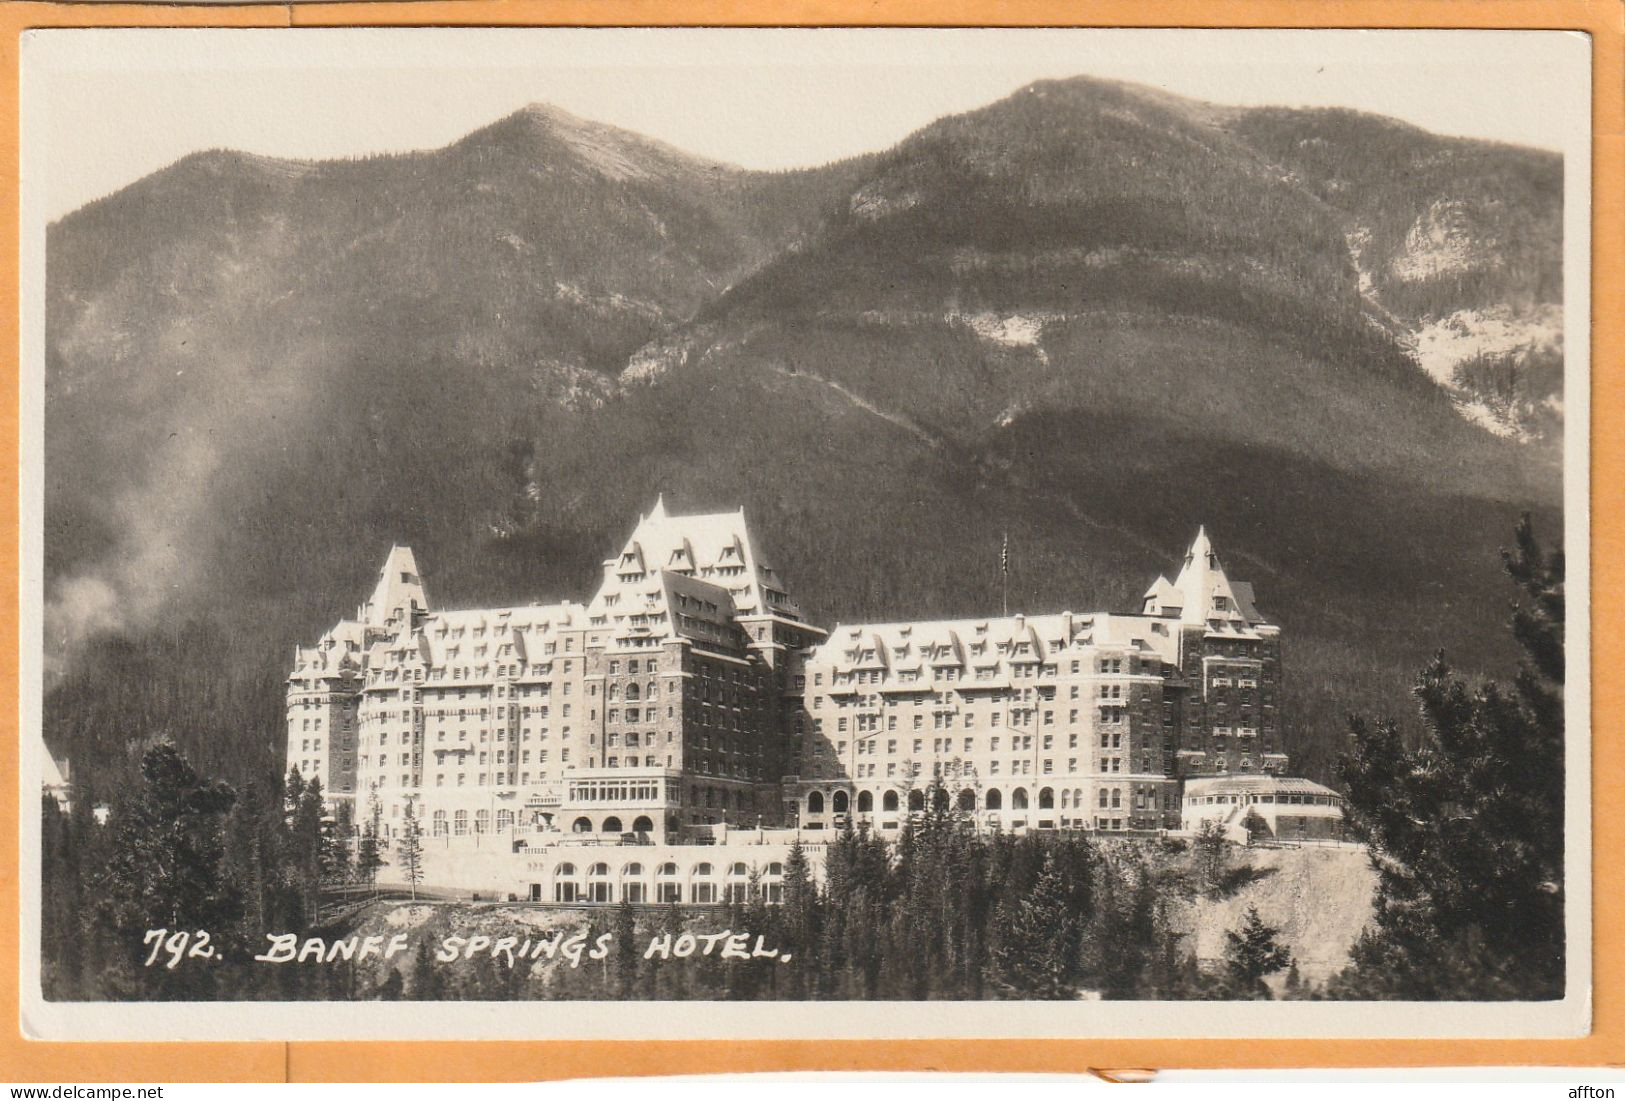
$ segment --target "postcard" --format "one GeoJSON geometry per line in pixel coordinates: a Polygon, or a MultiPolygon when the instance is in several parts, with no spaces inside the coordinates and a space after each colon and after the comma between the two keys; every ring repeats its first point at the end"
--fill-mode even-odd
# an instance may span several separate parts
{"type": "Polygon", "coordinates": [[[22,38],[22,1015],[29,1037],[67,1040],[970,1037],[1552,1037],[1585,1035],[1591,1011],[1589,511],[1590,41],[1569,31],[953,29],[123,29],[34,30],[22,38]]]}

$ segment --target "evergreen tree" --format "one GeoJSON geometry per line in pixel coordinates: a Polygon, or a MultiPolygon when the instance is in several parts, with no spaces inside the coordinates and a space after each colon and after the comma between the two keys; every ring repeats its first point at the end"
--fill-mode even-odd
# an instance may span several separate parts
{"type": "Polygon", "coordinates": [[[41,865],[41,942],[42,986],[47,997],[56,1000],[70,1000],[81,996],[80,986],[83,970],[83,881],[86,869],[80,863],[81,852],[74,819],[64,812],[54,796],[42,794],[41,865]]]}
{"type": "MultiPolygon", "coordinates": [[[[682,1000],[687,994],[686,972],[690,964],[688,960],[664,959],[656,957],[645,970],[645,985],[652,990],[651,997],[657,1000],[682,1000]]],[[[659,931],[661,935],[669,937],[671,943],[675,943],[684,930],[684,922],[682,912],[677,903],[670,903],[663,913],[659,931]]]]}
{"type": "Polygon", "coordinates": [[[359,882],[363,883],[370,889],[375,888],[378,871],[383,865],[374,823],[369,822],[365,827],[358,846],[356,865],[356,876],[359,882]]]}
{"type": "Polygon", "coordinates": [[[412,1001],[437,1001],[444,997],[445,990],[443,977],[430,949],[429,939],[419,940],[414,959],[410,986],[412,1001]]]}
{"type": "Polygon", "coordinates": [[[378,986],[374,996],[376,1000],[391,1001],[398,1001],[404,998],[404,981],[400,970],[395,967],[391,967],[387,976],[378,986]]]}
{"type": "Polygon", "coordinates": [[[1052,860],[1047,859],[1032,891],[1014,907],[1002,911],[992,950],[993,979],[997,987],[1014,997],[1056,1000],[1077,998],[1078,924],[1067,905],[1066,890],[1052,860]]]}
{"type": "Polygon", "coordinates": [[[305,783],[297,767],[290,766],[283,785],[284,799],[284,815],[285,825],[291,830],[294,826],[303,802],[305,783]]]}
{"type": "Polygon", "coordinates": [[[320,835],[319,865],[321,882],[331,884],[346,884],[352,875],[350,843],[353,827],[348,801],[339,803],[332,821],[323,820],[320,835]]]}
{"type": "Polygon", "coordinates": [[[1269,999],[1269,991],[1262,979],[1286,968],[1293,963],[1289,950],[1278,942],[1279,930],[1263,922],[1255,906],[1250,906],[1239,930],[1226,932],[1227,944],[1225,954],[1226,970],[1240,997],[1269,999]]]}
{"type": "Polygon", "coordinates": [[[1193,855],[1199,888],[1210,895],[1215,896],[1222,892],[1228,860],[1228,843],[1222,826],[1215,818],[1202,821],[1194,840],[1193,855]]]}
{"type": "Polygon", "coordinates": [[[637,995],[639,978],[640,954],[637,942],[637,928],[635,911],[631,903],[623,898],[618,907],[613,928],[614,938],[614,984],[616,997],[622,1000],[629,1000],[637,995]]]}
{"type": "Polygon", "coordinates": [[[290,828],[288,851],[292,873],[300,894],[304,919],[308,923],[316,922],[319,909],[322,875],[324,798],[320,779],[313,777],[308,783],[301,785],[290,828]]]}
{"type": "Polygon", "coordinates": [[[379,842],[382,830],[382,806],[375,793],[369,799],[369,814],[357,847],[356,874],[358,881],[366,884],[371,889],[375,888],[378,871],[384,865],[379,842]]]}
{"type": "Polygon", "coordinates": [[[1366,998],[1553,999],[1564,990],[1564,561],[1561,552],[1545,554],[1536,541],[1527,514],[1517,527],[1515,550],[1503,552],[1506,569],[1524,596],[1513,608],[1511,630],[1527,657],[1510,690],[1492,682],[1474,690],[1454,678],[1442,655],[1422,673],[1416,688],[1424,729],[1421,745],[1408,749],[1396,724],[1352,720],[1353,750],[1340,764],[1352,830],[1370,845],[1379,876],[1374,927],[1356,946],[1351,967],[1328,988],[1332,996],[1366,998]]]}
{"type": "Polygon", "coordinates": [[[421,835],[412,800],[408,799],[406,803],[400,839],[396,849],[402,875],[411,888],[411,897],[416,900],[416,889],[423,879],[421,835]]]}
{"type": "Polygon", "coordinates": [[[245,928],[253,935],[266,930],[266,898],[271,877],[266,866],[264,836],[267,816],[263,788],[252,780],[245,788],[233,808],[228,825],[228,854],[233,876],[242,889],[245,909],[245,928]]]}
{"type": "Polygon", "coordinates": [[[1283,1000],[1305,1000],[1308,996],[1308,990],[1302,979],[1296,960],[1294,958],[1288,969],[1284,984],[1283,995],[1283,1000]]]}
{"type": "Polygon", "coordinates": [[[805,998],[809,992],[809,976],[813,975],[820,924],[819,894],[812,877],[810,864],[798,836],[788,855],[785,866],[781,929],[783,938],[781,950],[794,956],[786,980],[790,998],[805,998]]]}
{"type": "Polygon", "coordinates": [[[144,753],[141,764],[142,785],[114,811],[109,823],[111,834],[108,856],[98,882],[97,921],[121,947],[130,980],[161,997],[202,996],[212,989],[215,970],[189,959],[190,966],[144,968],[143,961],[150,949],[142,942],[148,929],[209,933],[214,952],[230,954],[241,939],[242,900],[225,864],[224,823],[236,797],[229,785],[201,780],[172,742],[158,742],[144,753]]]}

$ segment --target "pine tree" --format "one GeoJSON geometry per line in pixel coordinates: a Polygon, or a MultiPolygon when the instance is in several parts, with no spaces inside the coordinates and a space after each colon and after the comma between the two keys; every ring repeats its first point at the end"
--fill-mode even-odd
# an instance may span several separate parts
{"type": "Polygon", "coordinates": [[[1239,930],[1226,932],[1225,966],[1239,997],[1269,999],[1269,991],[1262,979],[1286,968],[1293,963],[1289,950],[1278,942],[1279,930],[1263,922],[1255,906],[1250,906],[1239,930]]]}
{"type": "Polygon", "coordinates": [[[353,828],[348,801],[339,803],[332,821],[323,821],[320,836],[319,863],[321,880],[325,883],[342,885],[349,882],[352,873],[350,843],[353,828]]]}
{"type": "Polygon", "coordinates": [[[73,818],[64,812],[54,796],[45,793],[42,797],[41,864],[41,943],[42,985],[47,997],[56,1000],[71,1000],[81,996],[80,985],[83,966],[83,881],[86,869],[81,866],[81,854],[73,818]]]}
{"type": "Polygon", "coordinates": [[[617,908],[613,930],[614,936],[614,981],[616,997],[622,1000],[630,1000],[638,994],[640,956],[637,941],[636,915],[632,904],[623,898],[617,908]]]}
{"type": "Polygon", "coordinates": [[[416,890],[423,878],[421,833],[412,801],[408,799],[406,803],[400,839],[396,849],[402,875],[410,886],[412,899],[416,900],[416,890]]]}
{"type": "Polygon", "coordinates": [[[1014,997],[1054,1000],[1077,998],[1078,926],[1067,905],[1066,890],[1052,860],[1047,859],[1033,889],[1013,907],[1000,912],[992,953],[993,980],[1000,989],[1014,997]]]}
{"type": "Polygon", "coordinates": [[[400,970],[395,967],[391,967],[387,976],[377,987],[374,997],[378,1000],[389,1001],[400,1001],[404,996],[404,981],[400,970]]]}
{"type": "Polygon", "coordinates": [[[123,960],[135,982],[162,997],[203,995],[212,988],[214,971],[205,967],[143,968],[143,938],[149,929],[209,933],[215,952],[229,954],[241,940],[242,900],[225,866],[224,822],[236,798],[229,785],[202,780],[172,743],[165,741],[148,748],[141,761],[141,786],[119,806],[108,823],[111,833],[109,853],[98,883],[97,920],[124,949],[123,960]]]}
{"type": "Polygon", "coordinates": [[[382,807],[375,794],[369,801],[369,816],[358,845],[356,865],[356,877],[371,889],[376,887],[377,873],[384,863],[379,846],[379,839],[381,832],[382,807]]]}
{"type": "Polygon", "coordinates": [[[297,767],[291,765],[283,783],[284,801],[284,822],[289,829],[293,828],[301,807],[305,790],[305,783],[297,767]]]}
{"type": "Polygon", "coordinates": [[[1510,690],[1492,682],[1474,690],[1454,678],[1442,655],[1422,673],[1416,688],[1425,730],[1419,747],[1408,750],[1396,724],[1352,720],[1353,750],[1341,763],[1351,829],[1370,845],[1379,876],[1374,927],[1355,947],[1352,965],[1327,988],[1332,996],[1366,998],[1548,999],[1561,997],[1564,987],[1564,750],[1563,695],[1564,563],[1562,553],[1543,554],[1526,515],[1516,529],[1517,547],[1503,554],[1507,571],[1525,597],[1513,607],[1511,630],[1527,657],[1510,690]]]}
{"type": "Polygon", "coordinates": [[[1197,878],[1201,890],[1215,897],[1222,891],[1228,859],[1228,844],[1223,827],[1217,820],[1209,819],[1203,821],[1196,834],[1193,852],[1197,878]]]}
{"type": "Polygon", "coordinates": [[[365,884],[370,890],[376,887],[377,872],[383,865],[374,825],[369,822],[365,828],[359,843],[356,864],[356,874],[358,881],[365,884]]]}
{"type": "Polygon", "coordinates": [[[316,921],[319,909],[322,873],[324,799],[320,778],[314,778],[301,786],[290,829],[288,853],[299,892],[305,921],[312,924],[316,921]]]}
{"type": "MultiPolygon", "coordinates": [[[[652,991],[650,997],[657,1000],[683,1000],[687,994],[686,972],[690,965],[689,960],[661,959],[657,957],[645,970],[645,983],[652,991]]],[[[684,918],[678,903],[669,903],[664,911],[659,932],[674,944],[684,930],[684,918]]]]}
{"type": "Polygon", "coordinates": [[[791,953],[793,960],[786,981],[791,997],[799,998],[808,996],[809,980],[816,957],[815,952],[820,926],[819,896],[805,851],[798,838],[792,846],[785,863],[782,915],[783,942],[780,950],[791,953]]]}
{"type": "Polygon", "coordinates": [[[444,996],[444,980],[431,951],[428,939],[419,940],[414,959],[410,987],[412,1001],[438,1001],[444,996]]]}

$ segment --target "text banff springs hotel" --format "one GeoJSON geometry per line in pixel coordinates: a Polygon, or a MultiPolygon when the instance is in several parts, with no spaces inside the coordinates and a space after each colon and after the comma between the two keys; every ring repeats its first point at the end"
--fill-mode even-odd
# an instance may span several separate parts
{"type": "Polygon", "coordinates": [[[986,829],[1124,832],[1190,829],[1214,817],[1235,837],[1251,812],[1281,841],[1341,836],[1341,798],[1321,785],[1283,776],[1289,763],[1280,722],[1280,630],[1256,609],[1251,585],[1228,578],[1204,531],[1198,533],[1173,580],[1157,577],[1137,614],[1067,613],[818,628],[803,619],[781,576],[759,557],[742,512],[674,517],[658,502],[612,559],[591,602],[432,612],[410,549],[392,548],[371,598],[312,647],[298,649],[288,684],[288,762],[362,824],[378,813],[384,845],[400,835],[409,805],[422,834],[424,885],[553,901],[716,902],[757,879],[773,899],[789,847],[799,838],[816,868],[825,842],[848,823],[891,835],[935,798],[986,829]]]}

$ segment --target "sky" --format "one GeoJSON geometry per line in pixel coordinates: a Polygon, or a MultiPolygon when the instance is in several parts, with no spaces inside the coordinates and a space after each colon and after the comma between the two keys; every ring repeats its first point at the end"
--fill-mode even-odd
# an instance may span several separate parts
{"type": "Polygon", "coordinates": [[[1575,113],[1588,111],[1589,39],[1574,32],[1410,31],[972,30],[641,30],[611,29],[171,30],[58,30],[29,32],[23,46],[24,179],[45,218],[54,219],[199,149],[220,148],[306,159],[439,147],[530,102],[544,102],[668,142],[697,155],[754,168],[795,168],[885,148],[937,118],[994,102],[1036,79],[1089,75],[1135,81],[1188,97],[1235,105],[1342,106],[1389,115],[1437,132],[1562,150],[1576,132],[1575,113]]]}

